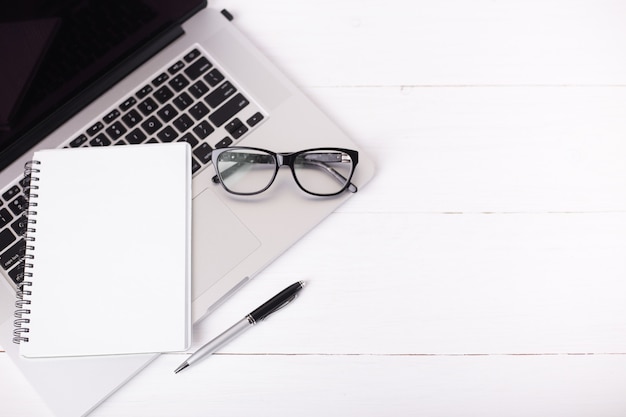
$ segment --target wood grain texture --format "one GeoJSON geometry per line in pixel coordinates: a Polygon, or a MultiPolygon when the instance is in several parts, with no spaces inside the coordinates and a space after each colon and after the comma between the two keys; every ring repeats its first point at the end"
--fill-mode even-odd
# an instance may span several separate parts
{"type": "MultiPolygon", "coordinates": [[[[237,0],[215,0],[210,5],[231,10],[237,25],[376,160],[377,174],[374,180],[207,319],[194,328],[194,350],[286,285],[303,278],[309,285],[289,308],[241,336],[219,354],[176,376],[172,371],[186,355],[164,355],[98,408],[92,416],[319,415],[535,416],[539,415],[620,417],[626,414],[623,386],[626,382],[626,262],[626,117],[626,38],[622,21],[626,6],[622,1],[527,1],[395,0],[384,2],[350,0],[305,2],[237,0]]],[[[0,415],[23,416],[46,415],[46,410],[4,354],[0,353],[0,415]]]]}

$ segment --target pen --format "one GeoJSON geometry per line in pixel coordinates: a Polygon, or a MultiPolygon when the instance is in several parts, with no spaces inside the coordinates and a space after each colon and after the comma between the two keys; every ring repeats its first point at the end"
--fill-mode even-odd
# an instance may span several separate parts
{"type": "Polygon", "coordinates": [[[240,334],[247,329],[288,304],[296,297],[298,292],[304,287],[304,281],[299,281],[289,286],[256,309],[247,315],[241,320],[219,335],[204,345],[194,353],[175,370],[175,374],[188,367],[206,356],[213,353],[225,344],[240,334]]]}

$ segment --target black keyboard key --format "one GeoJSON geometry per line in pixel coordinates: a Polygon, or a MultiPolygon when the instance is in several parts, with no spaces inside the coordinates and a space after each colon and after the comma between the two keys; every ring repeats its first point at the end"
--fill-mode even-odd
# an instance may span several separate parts
{"type": "Polygon", "coordinates": [[[180,74],[174,77],[169,83],[170,87],[173,89],[177,92],[179,92],[187,86],[189,85],[189,81],[181,74],[180,74]]]}
{"type": "Polygon", "coordinates": [[[122,139],[119,140],[112,145],[114,146],[127,145],[128,143],[122,139]]]}
{"type": "Polygon", "coordinates": [[[102,122],[97,122],[89,128],[88,127],[87,132],[89,136],[93,136],[101,130],[102,130],[104,126],[102,122]]]}
{"type": "Polygon", "coordinates": [[[263,118],[263,115],[259,112],[257,112],[247,120],[247,124],[251,127],[253,127],[259,123],[263,118]]]}
{"type": "Polygon", "coordinates": [[[179,114],[171,104],[168,104],[161,109],[157,112],[157,113],[162,120],[167,123],[168,122],[176,116],[179,114]]]}
{"type": "Polygon", "coordinates": [[[201,163],[205,164],[209,162],[210,162],[212,149],[211,147],[208,143],[204,142],[192,152],[199,159],[201,163]]]}
{"type": "Polygon", "coordinates": [[[130,128],[134,127],[139,122],[144,119],[143,118],[139,112],[135,109],[132,109],[122,117],[122,119],[126,125],[130,128]]]}
{"type": "Polygon", "coordinates": [[[27,201],[25,197],[22,195],[18,196],[8,204],[9,207],[13,213],[13,214],[18,215],[22,214],[25,209],[27,205],[27,201]]]}
{"type": "Polygon", "coordinates": [[[93,139],[88,143],[92,146],[107,146],[111,144],[111,141],[107,138],[105,134],[100,134],[93,139]]]}
{"type": "Polygon", "coordinates": [[[177,136],[178,138],[178,134],[171,126],[167,126],[157,134],[157,136],[161,141],[165,142],[169,142],[173,141],[177,136]]]}
{"type": "Polygon", "coordinates": [[[159,143],[159,141],[155,138],[153,137],[149,139],[146,143],[159,143]]]}
{"type": "Polygon", "coordinates": [[[5,201],[8,201],[20,193],[20,188],[16,185],[14,185],[6,191],[4,192],[2,196],[5,201]]]}
{"type": "Polygon", "coordinates": [[[122,136],[127,131],[123,124],[119,121],[118,121],[116,122],[115,122],[111,125],[105,130],[106,132],[112,140],[115,140],[122,136]]]}
{"type": "Polygon", "coordinates": [[[188,63],[192,62],[194,60],[199,56],[200,56],[200,52],[196,49],[194,49],[184,56],[184,60],[188,63]]]}
{"type": "Polygon", "coordinates": [[[223,74],[218,70],[217,69],[213,69],[208,74],[204,76],[204,80],[212,87],[216,86],[220,82],[225,79],[224,78],[223,74]]]}
{"type": "Polygon", "coordinates": [[[250,102],[241,94],[237,94],[220,108],[208,117],[214,125],[219,127],[220,126],[230,119],[242,109],[246,107],[250,102]]]}
{"type": "MultiPolygon", "coordinates": [[[[138,144],[143,142],[147,137],[144,132],[140,129],[136,128],[136,129],[132,130],[129,134],[125,136],[126,141],[131,144],[138,144]]],[[[121,144],[125,144],[123,143],[118,143],[121,144]]]]}
{"type": "Polygon", "coordinates": [[[20,185],[25,189],[30,185],[30,175],[27,175],[19,180],[20,185]]]}
{"type": "Polygon", "coordinates": [[[2,208],[1,210],[0,208],[0,227],[3,227],[9,223],[13,218],[13,217],[10,213],[6,208],[2,208]]]}
{"type": "Polygon", "coordinates": [[[183,110],[193,103],[193,99],[186,93],[182,93],[173,100],[174,105],[180,110],[183,110]]]}
{"type": "Polygon", "coordinates": [[[192,174],[198,171],[201,167],[201,165],[194,159],[196,158],[191,158],[192,160],[192,165],[191,170],[192,168],[192,174]]]}
{"type": "Polygon", "coordinates": [[[205,57],[201,57],[183,71],[187,76],[193,80],[194,80],[203,74],[210,69],[212,65],[205,57]]]}
{"type": "Polygon", "coordinates": [[[6,270],[8,270],[18,263],[19,263],[23,256],[25,251],[25,242],[20,240],[9,248],[3,253],[0,256],[0,266],[6,270]]]}
{"type": "Polygon", "coordinates": [[[166,102],[171,98],[175,95],[174,94],[167,86],[163,86],[154,93],[154,97],[162,104],[166,102]]]}
{"type": "Polygon", "coordinates": [[[105,122],[105,123],[109,124],[115,120],[115,119],[121,115],[120,111],[116,109],[114,109],[106,115],[105,115],[103,119],[105,122]]]}
{"type": "Polygon", "coordinates": [[[197,120],[199,120],[203,117],[209,113],[209,109],[201,102],[198,102],[195,104],[188,110],[191,115],[197,120]]]}
{"type": "Polygon", "coordinates": [[[13,243],[16,239],[15,235],[8,229],[5,229],[0,232],[0,251],[4,251],[4,249],[8,247],[11,243],[13,243]]]}
{"type": "Polygon", "coordinates": [[[194,123],[192,119],[186,114],[182,114],[181,116],[174,120],[173,124],[181,133],[185,131],[191,127],[194,123]]]}
{"type": "Polygon", "coordinates": [[[141,124],[142,128],[150,135],[154,133],[158,130],[163,126],[161,122],[154,116],[152,116],[145,121],[141,124]]]}
{"type": "Polygon", "coordinates": [[[231,121],[225,125],[225,130],[229,132],[232,136],[234,139],[238,139],[249,130],[248,129],[238,118],[236,118],[231,121]]]}
{"type": "Polygon", "coordinates": [[[157,87],[164,83],[169,77],[166,73],[161,73],[160,75],[155,78],[152,82],[155,87],[157,87]]]}
{"type": "Polygon", "coordinates": [[[230,146],[233,142],[229,137],[225,137],[214,146],[217,148],[222,148],[230,146]]]}
{"type": "Polygon", "coordinates": [[[139,110],[146,116],[147,116],[156,110],[157,106],[156,102],[152,99],[153,98],[148,97],[138,105],[139,110]]]}
{"type": "Polygon", "coordinates": [[[214,128],[210,125],[208,121],[203,121],[193,128],[193,131],[200,139],[204,139],[214,131],[214,128]]]}
{"type": "Polygon", "coordinates": [[[124,101],[120,106],[120,109],[124,112],[131,108],[133,106],[137,103],[136,99],[134,97],[130,97],[124,101]]]}
{"type": "Polygon", "coordinates": [[[179,60],[170,67],[169,66],[168,71],[170,74],[174,74],[181,70],[185,65],[182,61],[179,60]]]}
{"type": "Polygon", "coordinates": [[[16,267],[9,271],[8,273],[10,277],[16,284],[20,284],[23,280],[24,276],[23,274],[24,270],[23,263],[19,262],[16,266],[16,267]]]}
{"type": "Polygon", "coordinates": [[[27,221],[26,217],[23,215],[11,224],[11,227],[18,236],[22,236],[25,232],[26,231],[27,221]]]}
{"type": "Polygon", "coordinates": [[[237,90],[230,82],[226,81],[218,87],[211,93],[205,97],[205,101],[213,108],[217,107],[222,103],[228,98],[232,96],[237,90]]]}
{"type": "Polygon", "coordinates": [[[69,145],[71,147],[78,147],[85,143],[87,140],[87,136],[83,134],[81,134],[70,142],[69,145]]]}
{"type": "Polygon", "coordinates": [[[189,87],[188,91],[196,98],[200,98],[204,95],[209,91],[209,87],[202,81],[200,80],[195,83],[189,87]]]}
{"type": "Polygon", "coordinates": [[[136,94],[136,96],[140,99],[142,99],[148,95],[153,91],[153,89],[151,85],[147,84],[139,90],[136,94]]]}
{"type": "Polygon", "coordinates": [[[192,148],[196,146],[199,142],[198,141],[194,136],[193,134],[189,133],[187,133],[180,138],[179,137],[178,142],[185,142],[189,143],[192,148]]]}

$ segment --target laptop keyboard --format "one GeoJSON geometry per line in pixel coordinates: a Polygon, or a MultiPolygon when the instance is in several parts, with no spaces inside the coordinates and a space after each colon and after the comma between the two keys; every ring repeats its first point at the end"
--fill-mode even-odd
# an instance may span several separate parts
{"type": "MultiPolygon", "coordinates": [[[[197,174],[210,163],[210,156],[213,149],[232,145],[246,136],[266,118],[260,107],[247,98],[243,91],[197,47],[174,60],[152,76],[134,92],[120,100],[118,104],[87,125],[85,129],[68,140],[62,147],[81,147],[135,145],[147,143],[164,143],[176,141],[187,141],[192,149],[192,174],[197,174]]],[[[28,178],[19,178],[5,189],[0,197],[0,267],[4,269],[15,285],[23,281],[23,267],[20,261],[26,247],[22,236],[26,226],[24,211],[27,201],[23,191],[28,184],[28,178]]]]}

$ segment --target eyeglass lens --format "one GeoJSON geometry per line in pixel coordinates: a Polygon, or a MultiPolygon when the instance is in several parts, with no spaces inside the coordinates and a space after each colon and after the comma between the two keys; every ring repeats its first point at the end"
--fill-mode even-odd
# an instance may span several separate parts
{"type": "Polygon", "coordinates": [[[294,176],[301,187],[305,190],[311,193],[321,195],[330,195],[335,194],[343,190],[351,176],[354,165],[350,155],[340,151],[330,150],[321,150],[309,151],[299,154],[294,161],[294,176]]]}
{"type": "Polygon", "coordinates": [[[272,182],[276,174],[277,162],[273,155],[260,150],[248,149],[234,149],[221,152],[214,163],[223,185],[230,192],[241,194],[254,194],[265,190],[272,182]]]}
{"type": "MultiPolygon", "coordinates": [[[[261,150],[242,148],[225,150],[219,154],[214,163],[223,185],[230,192],[240,194],[255,194],[263,191],[269,187],[273,181],[278,167],[278,163],[274,155],[261,150]]],[[[349,154],[341,151],[330,149],[322,149],[303,152],[297,155],[293,163],[293,173],[297,182],[302,189],[310,193],[320,195],[332,195],[341,192],[346,186],[352,174],[354,167],[353,161],[349,154]]]]}

